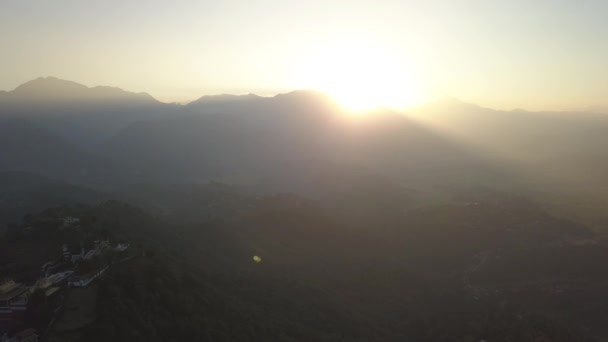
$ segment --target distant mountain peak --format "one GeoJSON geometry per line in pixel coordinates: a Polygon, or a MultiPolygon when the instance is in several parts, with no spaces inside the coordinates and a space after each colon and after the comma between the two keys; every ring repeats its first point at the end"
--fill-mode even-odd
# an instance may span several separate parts
{"type": "Polygon", "coordinates": [[[188,104],[188,106],[193,106],[213,104],[226,104],[228,105],[241,104],[246,102],[250,104],[254,103],[268,105],[281,105],[312,106],[320,105],[325,106],[330,105],[334,105],[335,101],[329,96],[323,92],[312,90],[297,90],[286,93],[278,94],[271,97],[265,97],[254,94],[240,95],[220,94],[222,95],[209,95],[203,96],[196,100],[188,104]]]}
{"type": "Polygon", "coordinates": [[[126,91],[118,87],[102,86],[96,86],[88,89],[95,92],[101,96],[105,96],[109,98],[130,97],[137,97],[141,99],[146,99],[151,100],[156,102],[157,100],[152,97],[149,93],[144,92],[140,92],[136,93],[134,92],[126,91]]]}
{"type": "Polygon", "coordinates": [[[330,108],[338,107],[337,103],[334,98],[325,93],[321,91],[315,90],[297,90],[286,93],[275,95],[272,99],[280,103],[286,103],[299,105],[300,104],[308,106],[320,106],[330,108]]]}
{"type": "Polygon", "coordinates": [[[77,82],[60,79],[56,77],[48,76],[50,77],[41,77],[27,82],[19,86],[12,91],[6,93],[6,96],[12,96],[17,99],[29,101],[95,101],[118,100],[122,101],[126,100],[135,101],[143,103],[157,103],[159,102],[147,93],[137,93],[126,91],[116,87],[102,86],[88,87],[77,82]]]}
{"type": "Polygon", "coordinates": [[[73,91],[82,92],[89,88],[81,84],[71,81],[64,80],[54,77],[39,77],[39,78],[29,81],[19,86],[12,91],[13,94],[35,95],[51,94],[60,91],[73,91]]]}
{"type": "Polygon", "coordinates": [[[332,98],[325,93],[321,91],[315,90],[296,90],[289,92],[275,95],[274,98],[287,98],[310,99],[321,99],[328,100],[332,98]]]}
{"type": "Polygon", "coordinates": [[[242,95],[225,94],[215,95],[205,95],[194,101],[198,103],[216,103],[236,101],[244,100],[257,99],[262,97],[252,93],[248,93],[250,94],[242,95]]]}

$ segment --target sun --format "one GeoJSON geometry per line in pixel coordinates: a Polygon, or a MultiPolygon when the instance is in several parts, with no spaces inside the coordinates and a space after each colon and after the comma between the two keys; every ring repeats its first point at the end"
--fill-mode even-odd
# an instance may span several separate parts
{"type": "Polygon", "coordinates": [[[301,83],[307,88],[320,90],[335,98],[339,103],[352,112],[362,112],[379,107],[388,107],[398,109],[402,109],[417,103],[420,97],[416,85],[416,74],[410,63],[402,58],[373,42],[364,42],[360,40],[341,40],[318,49],[299,65],[301,83]]]}

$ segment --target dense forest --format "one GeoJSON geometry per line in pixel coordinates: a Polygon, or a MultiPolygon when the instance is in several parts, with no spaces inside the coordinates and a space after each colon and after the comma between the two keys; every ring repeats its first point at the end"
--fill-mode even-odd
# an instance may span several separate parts
{"type": "MultiPolygon", "coordinates": [[[[123,203],[113,201],[91,206],[61,207],[25,217],[24,224],[9,231],[2,242],[3,246],[36,243],[39,261],[58,253],[50,247],[67,238],[66,232],[53,227],[53,219],[73,214],[83,219],[79,234],[106,234],[113,239],[128,240],[134,244],[132,259],[112,266],[97,284],[96,321],[72,334],[50,334],[50,341],[77,336],[88,341],[119,340],[181,340],[188,338],[213,341],[234,340],[388,340],[477,341],[482,339],[504,341],[592,341],[602,336],[604,327],[602,299],[608,280],[603,274],[601,260],[607,259],[606,246],[585,227],[552,216],[507,197],[484,195],[485,201],[473,205],[462,202],[410,211],[393,229],[376,231],[372,239],[367,232],[346,225],[309,200],[289,195],[239,199],[250,201],[250,205],[237,216],[230,213],[194,223],[168,220],[123,203]],[[261,262],[252,261],[257,254],[261,262]]],[[[22,271],[36,264],[18,259],[12,259],[22,271]]],[[[3,260],[8,260],[14,248],[3,248],[3,260]]]]}

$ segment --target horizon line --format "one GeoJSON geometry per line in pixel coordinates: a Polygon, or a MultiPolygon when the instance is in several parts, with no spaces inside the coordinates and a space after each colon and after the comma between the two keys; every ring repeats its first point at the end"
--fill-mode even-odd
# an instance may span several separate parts
{"type": "MultiPolygon", "coordinates": [[[[87,89],[104,88],[112,88],[129,93],[149,96],[156,101],[162,104],[187,106],[206,97],[210,98],[215,97],[229,96],[240,97],[251,96],[263,99],[271,99],[283,95],[287,95],[300,92],[319,93],[337,102],[336,98],[325,91],[312,88],[303,88],[274,93],[270,95],[262,94],[254,92],[232,93],[224,92],[203,94],[191,100],[183,101],[163,101],[148,92],[143,91],[139,92],[125,89],[117,86],[105,85],[98,85],[90,86],[83,83],[54,76],[41,76],[21,83],[11,90],[0,90],[0,94],[4,93],[9,94],[25,84],[39,80],[54,80],[72,83],[86,87],[87,89]]],[[[510,109],[498,109],[491,106],[487,106],[463,100],[455,96],[444,94],[445,95],[435,96],[431,100],[425,101],[415,105],[398,108],[380,105],[365,111],[372,111],[384,109],[388,109],[405,112],[413,110],[437,103],[448,102],[458,103],[462,105],[476,106],[482,109],[500,112],[515,112],[520,111],[532,113],[585,113],[608,114],[608,106],[596,105],[589,105],[587,109],[568,109],[554,110],[550,109],[532,110],[519,107],[514,107],[510,109]],[[599,109],[594,110],[595,106],[599,109]]]]}

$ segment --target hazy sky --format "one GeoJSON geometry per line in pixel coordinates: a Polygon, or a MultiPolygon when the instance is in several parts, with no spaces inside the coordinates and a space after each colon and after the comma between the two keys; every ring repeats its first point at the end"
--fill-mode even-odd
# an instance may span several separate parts
{"type": "Polygon", "coordinates": [[[357,0],[334,1],[328,0],[250,0],[246,1],[194,0],[0,0],[0,89],[9,90],[26,81],[41,76],[55,76],[91,85],[111,85],[134,91],[145,91],[164,101],[187,101],[204,94],[249,92],[269,94],[301,88],[319,88],[348,98],[370,92],[377,101],[395,102],[403,93],[404,105],[447,94],[469,101],[500,108],[563,109],[608,104],[608,0],[504,0],[427,0],[423,1],[357,0]]]}

